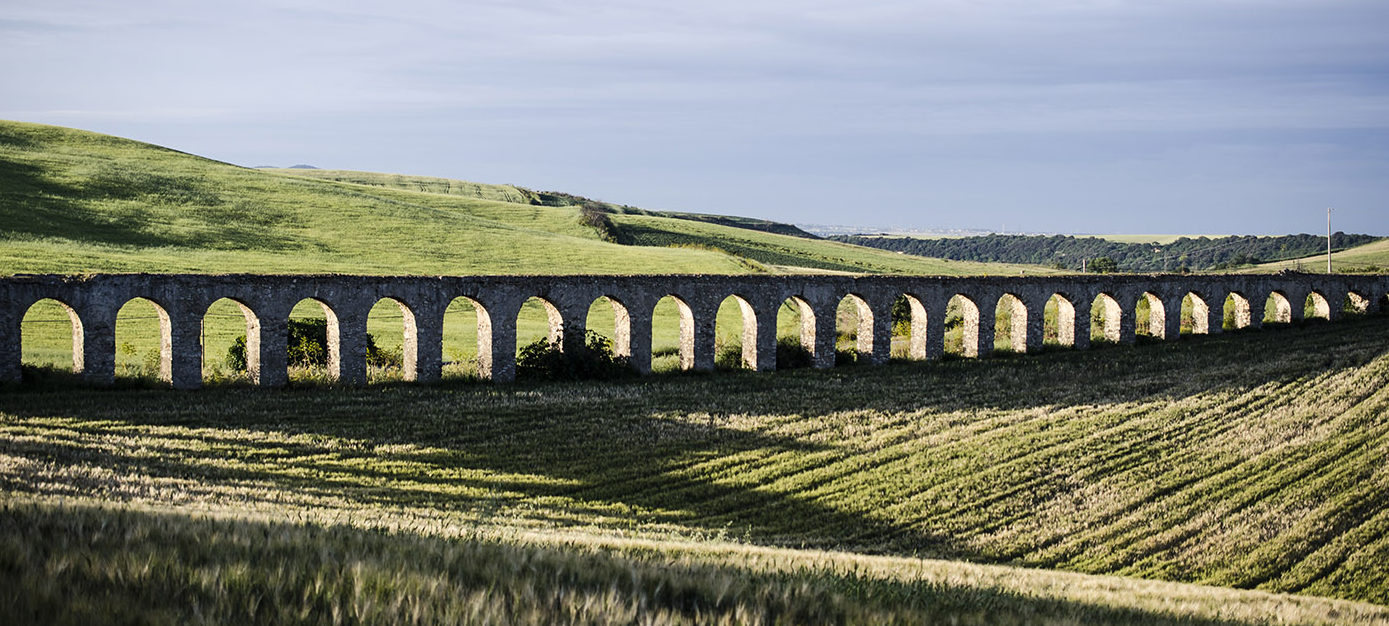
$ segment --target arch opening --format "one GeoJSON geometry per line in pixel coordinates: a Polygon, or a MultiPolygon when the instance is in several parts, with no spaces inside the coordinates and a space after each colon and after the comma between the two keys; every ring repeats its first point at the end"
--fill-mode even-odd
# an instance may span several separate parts
{"type": "Polygon", "coordinates": [[[1250,327],[1254,321],[1249,300],[1243,295],[1237,292],[1231,292],[1227,297],[1223,306],[1223,326],[1225,330],[1235,330],[1250,327]]]}
{"type": "Polygon", "coordinates": [[[548,300],[534,295],[527,299],[518,310],[516,321],[516,341],[518,354],[528,345],[545,343],[552,344],[558,349],[563,350],[564,334],[564,325],[562,316],[558,308],[548,300]]]}
{"type": "Polygon", "coordinates": [[[1090,311],[1091,321],[1091,341],[1096,342],[1119,343],[1121,339],[1122,308],[1117,300],[1108,293],[1099,293],[1091,303],[1090,311]]]}
{"type": "Polygon", "coordinates": [[[695,324],[691,307],[683,300],[673,295],[667,295],[658,300],[652,311],[652,371],[692,370],[695,366],[695,324]]]}
{"type": "Polygon", "coordinates": [[[366,361],[368,380],[374,382],[399,381],[412,381],[418,379],[418,328],[414,312],[403,301],[385,296],[374,303],[367,316],[366,361]]]}
{"type": "Polygon", "coordinates": [[[55,299],[43,298],[30,305],[21,319],[19,340],[20,344],[21,364],[34,367],[47,368],[79,374],[84,371],[84,355],[85,335],[82,321],[76,311],[65,303],[55,299]]]}
{"type": "Polygon", "coordinates": [[[845,364],[860,361],[867,362],[871,357],[874,341],[874,314],[867,302],[859,295],[850,293],[842,297],[836,308],[836,363],[845,364]]]}
{"type": "Polygon", "coordinates": [[[1058,293],[1053,295],[1047,300],[1043,310],[1043,345],[1053,345],[1067,347],[1075,347],[1076,327],[1075,306],[1069,299],[1058,293]]]}
{"type": "Polygon", "coordinates": [[[1265,314],[1263,320],[1264,323],[1272,323],[1287,324],[1292,322],[1292,308],[1291,303],[1284,293],[1278,291],[1274,291],[1270,293],[1265,302],[1265,314]]]}
{"type": "Polygon", "coordinates": [[[946,330],[944,340],[946,353],[968,358],[975,358],[979,356],[978,346],[980,318],[979,308],[971,299],[961,294],[954,294],[947,303],[946,317],[944,321],[946,330]]]}
{"type": "Polygon", "coordinates": [[[1211,331],[1209,322],[1210,318],[1210,307],[1206,300],[1194,292],[1188,292],[1182,299],[1180,314],[1180,333],[1185,334],[1209,334],[1211,331]]]}
{"type": "Polygon", "coordinates": [[[467,297],[455,297],[445,308],[443,318],[441,355],[442,359],[441,377],[455,379],[473,379],[482,377],[482,373],[489,370],[491,354],[491,321],[487,310],[477,301],[467,297]]]}
{"type": "Polygon", "coordinates": [[[1165,337],[1165,322],[1167,313],[1161,299],[1151,292],[1144,292],[1139,298],[1135,305],[1134,315],[1135,325],[1135,335],[1144,337],[1160,339],[1165,337]]]}
{"type": "Polygon", "coordinates": [[[125,378],[170,381],[172,377],[171,323],[167,310],[148,298],[136,297],[127,301],[118,311],[115,326],[115,376],[125,378]]]}
{"type": "Polygon", "coordinates": [[[597,298],[591,303],[586,316],[586,331],[599,336],[606,341],[613,355],[617,357],[631,357],[631,325],[630,314],[627,307],[617,299],[611,296],[604,295],[597,298]]]}
{"type": "Polygon", "coordinates": [[[201,323],[200,338],[202,357],[202,376],[204,381],[225,382],[244,382],[252,379],[252,372],[259,371],[260,345],[260,320],[252,309],[237,300],[223,297],[213,302],[204,313],[201,323]]]}
{"type": "Polygon", "coordinates": [[[715,328],[715,366],[722,369],[756,369],[757,343],[757,332],[756,313],[749,302],[740,295],[734,294],[722,299],[716,315],[715,328]]]}
{"type": "Polygon", "coordinates": [[[1314,319],[1329,320],[1332,312],[1329,301],[1324,295],[1317,291],[1312,291],[1307,296],[1303,303],[1304,319],[1314,319]]]}
{"type": "Polygon", "coordinates": [[[890,357],[917,360],[928,359],[927,345],[928,333],[928,312],[919,298],[912,294],[902,293],[895,299],[891,313],[892,319],[892,346],[890,352],[890,357]]]}
{"type": "Polygon", "coordinates": [[[776,366],[778,370],[813,366],[816,346],[816,320],[813,310],[807,301],[797,296],[792,296],[783,301],[777,312],[777,353],[776,366]]]}
{"type": "Polygon", "coordinates": [[[1345,298],[1342,303],[1341,310],[1343,313],[1353,315],[1364,315],[1368,313],[1371,305],[1371,300],[1362,294],[1354,291],[1348,291],[1345,298]]]}
{"type": "Polygon", "coordinates": [[[337,315],[327,303],[314,298],[305,298],[294,305],[287,322],[287,374],[290,381],[307,382],[330,382],[338,377],[341,356],[337,315]]]}
{"type": "Polygon", "coordinates": [[[1006,293],[998,299],[995,309],[994,323],[995,327],[995,340],[994,350],[1000,352],[1010,352],[1020,354],[1027,352],[1027,338],[1028,312],[1022,300],[1012,293],[1006,293]]]}

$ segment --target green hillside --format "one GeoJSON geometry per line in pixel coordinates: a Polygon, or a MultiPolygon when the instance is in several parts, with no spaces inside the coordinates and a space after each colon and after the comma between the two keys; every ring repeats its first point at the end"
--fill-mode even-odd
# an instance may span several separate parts
{"type": "MultiPolygon", "coordinates": [[[[1389,270],[1389,238],[1332,253],[1332,266],[1334,272],[1361,272],[1374,273],[1389,270]]],[[[1326,256],[1322,254],[1294,260],[1264,264],[1257,267],[1256,271],[1276,271],[1286,269],[1298,269],[1311,272],[1324,272],[1326,268],[1326,256]]]]}
{"type": "Polygon", "coordinates": [[[802,238],[679,219],[643,216],[614,216],[620,220],[641,220],[643,246],[610,244],[596,229],[581,222],[579,206],[533,206],[520,188],[417,177],[301,169],[270,171],[238,167],[139,142],[77,130],[15,122],[0,122],[0,273],[43,272],[208,272],[410,274],[536,273],[730,273],[774,271],[765,265],[857,272],[959,273],[964,272],[1016,273],[1020,268],[1002,265],[963,266],[907,259],[886,251],[845,252],[844,247],[802,238]],[[726,245],[717,238],[738,234],[742,239],[726,245]],[[677,234],[659,237],[665,227],[677,234]]]}
{"type": "Polygon", "coordinates": [[[901,623],[1385,623],[1389,601],[1389,467],[1389,318],[1374,317],[1089,351],[820,371],[673,376],[609,383],[302,388],[280,393],[225,386],[198,392],[15,389],[0,396],[0,613],[40,622],[117,620],[148,614],[169,622],[345,620],[463,621],[901,623]]]}
{"type": "Polygon", "coordinates": [[[263,172],[348,183],[391,189],[450,195],[518,204],[532,204],[532,192],[510,185],[500,185],[479,183],[434,177],[341,170],[287,168],[256,168],[263,172]]]}

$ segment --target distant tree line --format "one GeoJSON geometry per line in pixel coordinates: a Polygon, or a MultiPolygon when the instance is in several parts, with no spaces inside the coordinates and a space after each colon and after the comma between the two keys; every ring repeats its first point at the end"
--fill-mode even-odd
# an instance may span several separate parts
{"type": "MultiPolygon", "coordinates": [[[[1134,272],[1216,270],[1311,256],[1326,250],[1326,236],[1304,234],[1268,237],[1245,236],[1180,238],[1168,244],[1115,242],[1097,237],[1006,235],[932,239],[874,235],[832,236],[832,240],[896,251],[915,255],[960,260],[1035,264],[1079,270],[1083,260],[1106,258],[1113,261],[1117,270],[1134,272]]],[[[1362,245],[1380,239],[1376,236],[1337,232],[1331,236],[1333,250],[1362,245]]]]}

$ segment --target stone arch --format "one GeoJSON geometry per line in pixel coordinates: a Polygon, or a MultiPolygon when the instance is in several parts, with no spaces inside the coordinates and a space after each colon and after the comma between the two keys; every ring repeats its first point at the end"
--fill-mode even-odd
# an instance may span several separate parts
{"type": "Polygon", "coordinates": [[[587,312],[586,331],[591,330],[609,339],[614,356],[632,357],[632,328],[630,312],[625,304],[615,296],[605,294],[592,301],[587,312]]]}
{"type": "Polygon", "coordinates": [[[803,298],[795,294],[785,299],[778,308],[777,315],[778,342],[777,369],[814,366],[816,351],[816,328],[817,320],[812,306],[803,298]]]}
{"type": "Polygon", "coordinates": [[[1100,340],[1112,343],[1119,343],[1122,339],[1122,322],[1123,312],[1119,301],[1109,293],[1101,292],[1092,300],[1090,309],[1092,340],[1100,340]]]}
{"type": "Polygon", "coordinates": [[[340,378],[343,371],[339,317],[333,308],[325,301],[309,296],[296,302],[289,315],[286,362],[289,370],[302,379],[322,378],[332,380],[340,378]],[[322,328],[324,342],[320,348],[312,339],[319,333],[322,328]]]}
{"type": "Polygon", "coordinates": [[[1210,306],[1205,297],[1195,292],[1188,292],[1183,296],[1180,314],[1182,331],[1191,334],[1208,334],[1212,332],[1210,325],[1210,306]]]}
{"type": "Polygon", "coordinates": [[[1362,315],[1367,314],[1370,310],[1372,302],[1370,298],[1359,292],[1352,290],[1347,291],[1341,307],[1343,313],[1358,315],[1362,315]]]}
{"type": "Polygon", "coordinates": [[[1274,290],[1269,293],[1265,303],[1265,315],[1263,321],[1265,323],[1292,323],[1292,307],[1291,302],[1287,296],[1282,291],[1274,290]]]}
{"type": "Polygon", "coordinates": [[[1227,296],[1223,308],[1223,325],[1229,329],[1240,329],[1249,327],[1256,321],[1253,316],[1251,304],[1248,298],[1240,292],[1232,291],[1227,296]]]}
{"type": "Polygon", "coordinates": [[[874,344],[874,312],[866,299],[861,295],[854,293],[848,293],[839,300],[836,309],[835,325],[837,338],[835,351],[839,352],[839,344],[846,342],[853,346],[854,359],[866,361],[871,358],[874,344]],[[846,331],[846,326],[852,330],[846,331]]]}
{"type": "Polygon", "coordinates": [[[61,363],[66,360],[71,366],[73,374],[83,374],[85,362],[85,331],[81,317],[75,309],[62,300],[54,298],[44,298],[36,301],[26,308],[21,320],[18,339],[21,363],[62,367],[61,363]],[[70,360],[58,356],[63,350],[64,342],[71,348],[70,360]],[[62,325],[71,329],[66,343],[62,337],[62,325]]]}
{"type": "Polygon", "coordinates": [[[1076,347],[1076,313],[1074,303],[1066,296],[1058,292],[1049,297],[1042,312],[1043,318],[1043,333],[1044,343],[1050,342],[1061,346],[1076,347]]]}
{"type": "Polygon", "coordinates": [[[716,347],[716,365],[730,369],[743,368],[757,370],[757,313],[748,299],[742,295],[735,293],[727,296],[721,300],[716,315],[715,325],[716,347]],[[726,330],[734,314],[740,318],[735,331],[726,330]]]}
{"type": "Polygon", "coordinates": [[[955,294],[948,300],[945,324],[947,328],[946,339],[946,351],[965,357],[974,358],[980,356],[980,311],[974,300],[963,294],[955,294]]]}
{"type": "Polygon", "coordinates": [[[117,311],[114,334],[116,374],[134,378],[153,376],[164,382],[172,382],[172,324],[167,308],[149,297],[137,296],[125,301],[117,311]],[[156,324],[149,324],[153,320],[157,320],[156,324]]]}
{"type": "Polygon", "coordinates": [[[203,378],[220,371],[237,339],[242,339],[239,350],[241,363],[237,365],[227,364],[234,367],[232,377],[243,377],[254,382],[261,367],[260,358],[261,326],[259,317],[250,306],[235,298],[223,297],[212,302],[204,312],[200,324],[202,363],[203,378]]]}
{"type": "Polygon", "coordinates": [[[1165,338],[1165,327],[1167,311],[1160,297],[1150,291],[1146,291],[1139,296],[1135,305],[1134,315],[1136,333],[1159,339],[1165,338]]]}
{"type": "Polygon", "coordinates": [[[693,370],[696,366],[695,336],[696,330],[693,310],[684,298],[673,294],[666,294],[657,301],[652,310],[652,370],[672,369],[667,364],[673,355],[676,367],[681,370],[693,370]],[[676,324],[677,332],[670,334],[669,329],[672,321],[676,324]]]}
{"type": "Polygon", "coordinates": [[[524,301],[517,312],[516,324],[517,352],[526,345],[542,340],[555,344],[559,349],[563,349],[564,339],[564,321],[560,310],[552,301],[540,296],[532,296],[524,301]]]}
{"type": "Polygon", "coordinates": [[[998,300],[995,306],[994,322],[995,326],[995,350],[999,349],[997,343],[1007,337],[1007,343],[1004,349],[1020,354],[1027,353],[1028,312],[1025,302],[1014,293],[1004,293],[998,300]]]}
{"type": "Polygon", "coordinates": [[[459,296],[450,300],[443,311],[441,356],[443,360],[441,375],[453,378],[486,377],[491,374],[492,344],[492,322],[489,311],[481,302],[466,296],[459,296]]]}
{"type": "Polygon", "coordinates": [[[929,319],[927,310],[921,298],[911,293],[901,293],[893,303],[893,336],[904,335],[906,339],[905,349],[901,351],[905,357],[915,360],[923,360],[930,358],[928,348],[929,319]]]}
{"type": "Polygon", "coordinates": [[[1329,300],[1320,291],[1313,290],[1308,293],[1303,303],[1304,319],[1309,319],[1316,318],[1324,320],[1330,320],[1333,312],[1331,308],[1329,300]]]}
{"type": "Polygon", "coordinates": [[[414,381],[419,379],[419,329],[415,313],[406,302],[398,298],[387,296],[377,300],[368,312],[366,325],[371,341],[369,345],[376,345],[377,353],[367,353],[367,370],[373,378],[389,380],[397,374],[404,381],[414,381]],[[399,343],[394,340],[397,336],[401,337],[399,343]]]}

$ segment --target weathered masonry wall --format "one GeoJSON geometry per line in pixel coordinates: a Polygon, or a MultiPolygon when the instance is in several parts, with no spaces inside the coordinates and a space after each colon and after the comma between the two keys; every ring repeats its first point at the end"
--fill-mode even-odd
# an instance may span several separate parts
{"type": "Polygon", "coordinates": [[[912,311],[910,353],[913,358],[932,359],[942,356],[947,303],[956,295],[964,299],[965,356],[986,356],[994,344],[993,316],[1001,299],[1011,303],[1013,349],[1026,352],[1042,347],[1044,305],[1056,296],[1059,341],[1077,348],[1089,347],[1092,306],[1101,308],[1108,338],[1122,343],[1135,340],[1133,309],[1141,297],[1149,302],[1151,336],[1178,339],[1183,298],[1193,296],[1195,333],[1220,333],[1226,297],[1234,296],[1238,326],[1259,326],[1269,297],[1278,304],[1275,317],[1286,322],[1302,319],[1304,301],[1313,294],[1318,315],[1335,320],[1347,298],[1361,311],[1380,311],[1389,291],[1389,275],[1276,274],[1272,275],[1088,275],[1045,277],[815,276],[477,276],[437,277],[205,275],[23,275],[0,279],[0,382],[20,379],[22,318],[34,303],[47,297],[66,305],[73,323],[74,368],[95,385],[113,382],[115,357],[114,333],[117,311],[132,298],[148,298],[161,312],[162,376],[178,388],[198,388],[202,375],[201,323],[211,303],[226,297],[240,304],[247,321],[248,364],[252,380],[266,387],[286,384],[287,319],[299,301],[312,298],[324,306],[329,320],[329,372],[343,382],[366,382],[367,313],[383,297],[399,302],[405,319],[405,376],[409,380],[430,381],[440,378],[444,310],[455,298],[466,297],[478,308],[479,373],[499,382],[515,378],[516,319],[524,301],[537,296],[550,305],[551,334],[569,340],[583,337],[590,305],[604,295],[614,302],[615,348],[643,372],[650,371],[652,311],[660,298],[674,296],[681,308],[681,365],[690,369],[712,369],[715,361],[715,316],[722,301],[734,295],[743,309],[743,361],[758,371],[775,369],[777,310],[790,298],[801,310],[803,344],[819,368],[833,366],[836,336],[835,313],[840,301],[852,295],[859,307],[858,352],[868,363],[886,362],[892,344],[891,308],[899,295],[906,295],[912,311]]]}

